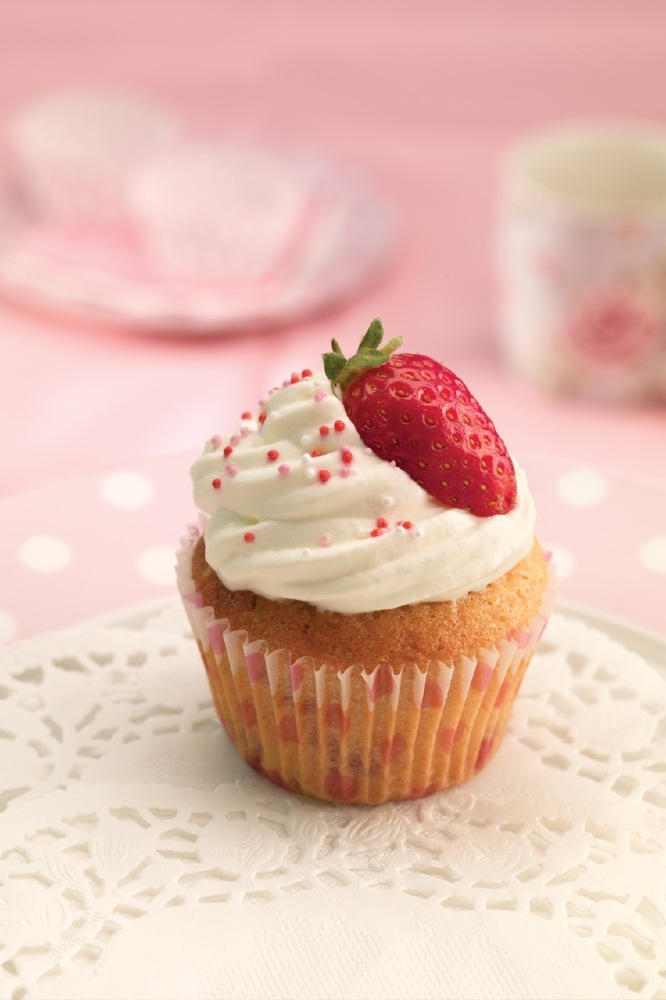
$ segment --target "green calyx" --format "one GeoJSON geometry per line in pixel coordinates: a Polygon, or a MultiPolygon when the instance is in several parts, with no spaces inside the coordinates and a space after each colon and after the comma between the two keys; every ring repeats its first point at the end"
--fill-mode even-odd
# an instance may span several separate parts
{"type": "Polygon", "coordinates": [[[324,370],[334,390],[338,385],[343,390],[362,370],[378,367],[386,362],[391,353],[395,351],[403,342],[401,337],[395,337],[380,347],[384,334],[383,326],[380,319],[376,317],[371,324],[361,341],[357,352],[347,360],[336,340],[332,340],[332,351],[323,354],[324,370]]]}

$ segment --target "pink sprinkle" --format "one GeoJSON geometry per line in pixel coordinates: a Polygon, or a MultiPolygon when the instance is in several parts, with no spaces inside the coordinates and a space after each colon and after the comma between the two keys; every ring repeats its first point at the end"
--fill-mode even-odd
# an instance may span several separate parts
{"type": "Polygon", "coordinates": [[[225,470],[230,477],[236,476],[239,470],[237,465],[233,464],[229,464],[225,466],[225,470]]]}
{"type": "Polygon", "coordinates": [[[314,397],[314,401],[316,402],[320,402],[324,399],[326,394],[322,391],[319,391],[315,393],[314,397]]]}
{"type": "Polygon", "coordinates": [[[285,388],[290,385],[290,381],[289,379],[285,379],[282,383],[282,387],[285,388]]]}
{"type": "Polygon", "coordinates": [[[350,476],[352,471],[349,467],[345,465],[340,469],[340,473],[339,473],[342,478],[346,478],[350,476]]]}
{"type": "Polygon", "coordinates": [[[247,426],[243,426],[240,432],[242,437],[246,437],[247,436],[251,433],[251,429],[247,426]]]}
{"type": "Polygon", "coordinates": [[[287,463],[279,465],[277,470],[280,475],[285,476],[290,473],[290,467],[287,463]]]}
{"type": "Polygon", "coordinates": [[[232,435],[230,438],[230,445],[235,446],[240,443],[241,438],[240,435],[236,434],[237,435],[232,435]]]}
{"type": "Polygon", "coordinates": [[[214,448],[218,448],[221,443],[221,437],[218,435],[214,435],[211,439],[211,444],[214,448]]]}
{"type": "Polygon", "coordinates": [[[323,533],[320,538],[320,543],[323,547],[327,547],[331,545],[332,541],[332,537],[330,533],[323,533]]]}

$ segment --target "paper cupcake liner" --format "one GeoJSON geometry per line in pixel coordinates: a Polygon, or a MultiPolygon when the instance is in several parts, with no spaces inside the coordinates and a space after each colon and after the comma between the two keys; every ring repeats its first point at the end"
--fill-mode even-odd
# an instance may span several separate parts
{"type": "Polygon", "coordinates": [[[200,532],[194,527],[182,543],[177,562],[177,582],[206,670],[216,710],[233,744],[249,765],[286,789],[328,801],[366,804],[420,797],[466,781],[486,765],[500,746],[522,678],[547,623],[555,599],[552,574],[538,614],[491,649],[479,649],[475,657],[460,656],[453,664],[431,659],[424,668],[408,662],[396,667],[380,661],[371,671],[353,665],[342,671],[332,664],[317,664],[308,656],[293,660],[287,649],[272,649],[264,638],[249,642],[247,632],[233,629],[227,619],[216,617],[212,608],[205,606],[192,578],[190,558],[200,532]]]}

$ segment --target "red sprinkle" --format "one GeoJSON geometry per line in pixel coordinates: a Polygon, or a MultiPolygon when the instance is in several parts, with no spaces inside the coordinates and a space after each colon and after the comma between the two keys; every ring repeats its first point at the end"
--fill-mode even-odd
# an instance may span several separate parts
{"type": "Polygon", "coordinates": [[[254,533],[248,531],[244,535],[244,541],[247,543],[251,543],[255,541],[255,537],[254,533]]]}
{"type": "Polygon", "coordinates": [[[319,480],[323,483],[327,482],[331,477],[330,471],[326,469],[321,469],[318,473],[319,480]]]}
{"type": "Polygon", "coordinates": [[[330,428],[326,425],[321,425],[319,428],[319,434],[322,436],[327,436],[330,432],[330,428]]]}
{"type": "Polygon", "coordinates": [[[279,456],[279,455],[278,451],[274,449],[270,449],[267,453],[267,459],[271,461],[276,461],[279,456]]]}
{"type": "Polygon", "coordinates": [[[375,528],[370,532],[370,536],[373,537],[377,537],[381,535],[382,533],[381,529],[377,528],[375,528]]]}
{"type": "Polygon", "coordinates": [[[261,426],[266,421],[267,415],[265,412],[261,412],[258,417],[258,422],[261,426]]]}
{"type": "Polygon", "coordinates": [[[220,489],[221,485],[221,480],[218,478],[214,478],[216,479],[213,479],[211,484],[213,488],[217,490],[220,489]]]}
{"type": "Polygon", "coordinates": [[[343,463],[350,464],[353,462],[353,453],[348,450],[341,452],[341,459],[343,463]]]}
{"type": "Polygon", "coordinates": [[[346,425],[344,421],[337,419],[334,423],[334,427],[335,431],[339,433],[345,430],[346,425]]]}
{"type": "Polygon", "coordinates": [[[321,451],[315,449],[310,453],[312,458],[320,457],[322,455],[321,451]]]}
{"type": "Polygon", "coordinates": [[[290,382],[293,384],[300,382],[300,378],[298,374],[294,372],[291,376],[290,382]]]}
{"type": "Polygon", "coordinates": [[[412,522],[407,520],[402,522],[402,526],[406,529],[408,530],[414,527],[412,522]]]}
{"type": "Polygon", "coordinates": [[[388,522],[386,518],[381,517],[377,519],[376,524],[377,528],[384,529],[388,527],[388,522]]]}
{"type": "Polygon", "coordinates": [[[302,370],[301,375],[302,378],[307,378],[312,377],[313,373],[310,369],[307,368],[302,370]]]}
{"type": "Polygon", "coordinates": [[[241,415],[241,419],[246,420],[247,420],[251,419],[252,415],[249,411],[244,411],[241,415]]]}
{"type": "Polygon", "coordinates": [[[233,453],[233,449],[230,445],[226,445],[223,451],[224,458],[229,457],[229,455],[233,453]]]}

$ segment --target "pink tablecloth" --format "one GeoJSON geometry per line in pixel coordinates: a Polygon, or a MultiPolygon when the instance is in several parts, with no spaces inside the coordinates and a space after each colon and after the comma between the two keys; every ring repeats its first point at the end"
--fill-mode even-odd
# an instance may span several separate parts
{"type": "Polygon", "coordinates": [[[398,208],[403,224],[390,266],[381,278],[326,313],[261,333],[228,334],[218,338],[166,337],[98,328],[88,322],[0,305],[1,461],[3,579],[0,610],[6,614],[6,635],[26,634],[164,592],[158,554],[136,565],[142,551],[169,548],[187,513],[185,466],[167,456],[196,454],[207,435],[230,426],[285,372],[316,364],[333,336],[350,348],[375,314],[381,314],[388,330],[459,371],[488,410],[513,453],[542,462],[536,474],[541,513],[550,541],[570,553],[579,572],[571,571],[565,594],[662,631],[661,610],[666,604],[666,421],[663,409],[616,408],[546,397],[508,375],[497,356],[492,263],[498,157],[508,140],[533,125],[564,116],[596,113],[662,118],[666,68],[663,56],[664,5],[658,0],[640,3],[508,0],[501,4],[339,0],[326,5],[297,0],[240,4],[215,0],[120,0],[102,5],[76,0],[25,1],[3,11],[0,122],[25,98],[61,83],[114,81],[146,88],[172,102],[201,132],[241,130],[261,137],[308,143],[333,160],[362,170],[398,208]],[[125,468],[149,478],[151,501],[126,508],[99,499],[105,478],[125,468]],[[593,468],[592,479],[570,480],[564,491],[603,495],[596,503],[562,509],[558,476],[579,467],[593,468]],[[66,544],[51,549],[51,570],[27,569],[24,542],[46,535],[66,544]],[[64,583],[77,574],[74,591],[64,583]]]}

